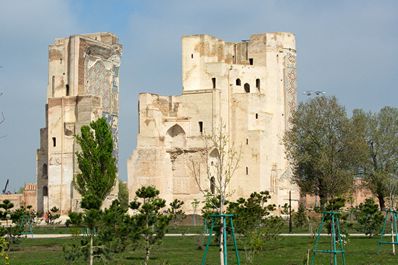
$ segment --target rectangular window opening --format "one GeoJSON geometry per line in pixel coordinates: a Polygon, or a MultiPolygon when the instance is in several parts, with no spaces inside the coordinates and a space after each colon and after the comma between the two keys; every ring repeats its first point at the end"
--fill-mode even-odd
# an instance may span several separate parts
{"type": "Polygon", "coordinates": [[[70,90],[69,92],[69,86],[70,85],[66,84],[66,96],[70,96],[69,95],[70,90]]]}
{"type": "Polygon", "coordinates": [[[216,87],[216,78],[212,78],[212,81],[213,89],[217,88],[216,87]]]}
{"type": "Polygon", "coordinates": [[[249,64],[252,65],[253,65],[253,61],[254,63],[253,58],[249,58],[249,64]]]}
{"type": "Polygon", "coordinates": [[[199,132],[202,133],[203,133],[203,122],[201,121],[199,121],[199,132]]]}
{"type": "Polygon", "coordinates": [[[258,119],[258,113],[256,113],[255,116],[256,119],[258,119]]]}
{"type": "Polygon", "coordinates": [[[256,88],[259,89],[260,89],[260,79],[256,79],[256,88]]]}
{"type": "Polygon", "coordinates": [[[56,137],[52,137],[53,145],[53,147],[56,147],[56,137]]]}
{"type": "Polygon", "coordinates": [[[246,138],[246,145],[248,145],[248,138],[246,138]]]}
{"type": "Polygon", "coordinates": [[[249,170],[247,166],[246,168],[246,175],[250,174],[249,173],[249,170]]]}
{"type": "Polygon", "coordinates": [[[52,83],[51,87],[52,91],[51,94],[52,92],[52,96],[54,96],[55,80],[55,76],[52,76],[52,83]]]}

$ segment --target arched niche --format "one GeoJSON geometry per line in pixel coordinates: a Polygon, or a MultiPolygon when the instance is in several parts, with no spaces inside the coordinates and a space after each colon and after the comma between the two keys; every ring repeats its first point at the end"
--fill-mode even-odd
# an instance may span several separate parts
{"type": "Polygon", "coordinates": [[[209,155],[211,159],[212,158],[213,158],[217,159],[219,156],[219,152],[217,148],[214,148],[210,153],[209,155]]]}
{"type": "Polygon", "coordinates": [[[177,124],[176,124],[167,130],[165,140],[166,146],[169,148],[180,148],[185,147],[186,143],[186,136],[185,132],[181,126],[177,124]]]}
{"type": "Polygon", "coordinates": [[[219,175],[219,160],[220,156],[219,152],[217,148],[215,148],[209,153],[208,160],[208,167],[210,174],[217,176],[219,175]]]}

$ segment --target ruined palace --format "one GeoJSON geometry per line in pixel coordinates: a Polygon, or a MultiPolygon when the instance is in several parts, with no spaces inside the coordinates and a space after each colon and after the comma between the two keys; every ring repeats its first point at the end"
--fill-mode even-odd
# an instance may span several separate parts
{"type": "MultiPolygon", "coordinates": [[[[241,157],[238,168],[228,188],[232,199],[249,196],[253,191],[270,190],[273,204],[280,205],[287,203],[289,191],[292,191],[292,199],[298,199],[299,195],[298,187],[291,183],[291,170],[285,156],[282,138],[289,125],[289,118],[296,105],[297,100],[296,89],[296,59],[295,36],[291,33],[278,32],[252,35],[249,40],[238,42],[227,42],[209,35],[191,35],[182,38],[182,96],[162,96],[150,93],[140,93],[138,104],[138,125],[137,146],[128,161],[128,186],[131,199],[136,190],[143,185],[155,185],[160,191],[162,196],[169,201],[179,199],[185,201],[185,212],[192,212],[191,202],[195,199],[203,200],[202,190],[214,191],[214,178],[205,175],[207,170],[203,170],[199,179],[188,166],[190,160],[206,146],[202,136],[211,134],[223,127],[223,132],[235,147],[239,146],[241,157]]],[[[212,154],[216,156],[218,152],[211,152],[209,160],[212,154]]]]}
{"type": "MultiPolygon", "coordinates": [[[[55,206],[60,209],[61,214],[66,214],[70,211],[78,211],[80,207],[80,195],[73,186],[72,182],[74,177],[79,171],[75,154],[79,147],[74,137],[79,132],[81,127],[100,117],[105,117],[111,126],[113,131],[116,147],[115,153],[117,157],[118,121],[119,69],[122,47],[116,36],[110,33],[95,33],[93,34],[76,35],[65,38],[58,39],[49,47],[47,101],[45,110],[46,116],[45,127],[40,130],[40,147],[37,151],[36,159],[37,163],[36,175],[37,181],[37,206],[39,212],[45,212],[55,206]]],[[[109,196],[110,201],[117,196],[117,184],[109,196]]]]}

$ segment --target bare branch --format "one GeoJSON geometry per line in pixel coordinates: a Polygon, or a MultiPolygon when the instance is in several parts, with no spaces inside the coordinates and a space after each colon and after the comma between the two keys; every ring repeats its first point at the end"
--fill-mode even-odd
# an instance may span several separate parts
{"type": "Polygon", "coordinates": [[[221,128],[215,129],[212,134],[203,136],[202,138],[204,147],[197,156],[189,156],[187,163],[189,169],[200,191],[206,197],[210,196],[220,199],[220,205],[212,205],[222,214],[226,199],[234,193],[229,190],[229,185],[238,168],[241,156],[241,148],[236,149],[233,142],[232,143],[226,133],[225,126],[221,126],[221,128]],[[203,188],[203,177],[206,181],[210,188],[203,188]],[[204,166],[206,170],[202,170],[204,166]]]}

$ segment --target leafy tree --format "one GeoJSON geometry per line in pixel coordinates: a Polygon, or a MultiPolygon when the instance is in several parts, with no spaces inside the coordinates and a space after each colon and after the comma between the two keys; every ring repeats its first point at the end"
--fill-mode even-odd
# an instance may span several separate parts
{"type": "Polygon", "coordinates": [[[184,202],[177,199],[176,199],[169,204],[170,208],[168,210],[169,214],[173,217],[172,218],[173,225],[175,225],[179,222],[183,220],[185,217],[185,213],[182,209],[184,202]]]}
{"type": "Polygon", "coordinates": [[[10,220],[12,220],[12,213],[11,209],[15,206],[14,205],[10,200],[2,200],[4,201],[0,204],[0,208],[1,208],[5,210],[0,212],[1,218],[1,219],[6,221],[6,227],[1,229],[0,234],[1,237],[7,235],[6,239],[7,241],[7,250],[9,251],[11,247],[12,244],[17,243],[17,238],[21,233],[20,228],[9,223],[10,220]]]}
{"type": "Polygon", "coordinates": [[[286,153],[293,167],[293,181],[298,184],[302,192],[317,195],[319,195],[322,208],[329,199],[346,193],[352,186],[352,177],[358,163],[357,158],[354,152],[356,143],[351,133],[351,124],[343,107],[339,105],[335,97],[317,97],[307,102],[299,104],[297,111],[293,113],[291,120],[291,129],[287,131],[284,137],[284,142],[286,149],[286,153]]]}
{"type": "Polygon", "coordinates": [[[20,235],[26,230],[24,229],[28,229],[30,224],[31,226],[34,221],[35,216],[36,218],[36,214],[34,211],[30,210],[31,206],[29,209],[24,207],[25,206],[21,206],[20,208],[15,210],[11,212],[11,219],[12,221],[15,225],[14,229],[14,233],[19,236],[20,235]]]}
{"type": "Polygon", "coordinates": [[[282,206],[281,213],[281,214],[288,215],[289,215],[289,208],[290,208],[288,203],[286,203],[282,206]]]}
{"type": "Polygon", "coordinates": [[[172,218],[171,214],[163,213],[162,208],[166,207],[166,201],[158,196],[160,192],[153,186],[144,186],[137,190],[135,199],[130,204],[130,208],[137,213],[132,217],[134,225],[137,228],[133,234],[135,240],[138,236],[139,242],[143,242],[145,252],[144,263],[146,265],[149,263],[152,248],[154,244],[159,243],[164,236],[167,228],[172,218]]]}
{"type": "Polygon", "coordinates": [[[235,214],[235,222],[236,232],[242,234],[244,237],[239,237],[244,247],[246,256],[249,261],[253,262],[253,256],[260,251],[264,250],[268,241],[276,238],[281,231],[283,224],[281,217],[270,216],[270,212],[275,210],[275,205],[271,204],[266,204],[271,197],[268,191],[264,191],[260,192],[253,192],[248,199],[240,198],[235,202],[229,202],[228,212],[235,214]]]}
{"type": "Polygon", "coordinates": [[[4,263],[2,264],[8,265],[10,264],[9,259],[9,257],[7,251],[9,248],[9,244],[7,240],[2,235],[0,238],[0,256],[3,260],[4,263]]]}
{"type": "Polygon", "coordinates": [[[104,210],[104,211],[99,222],[98,237],[98,241],[104,245],[103,251],[109,256],[109,253],[119,253],[124,251],[128,245],[129,237],[131,233],[133,228],[133,224],[130,217],[128,216],[127,211],[121,204],[118,200],[114,200],[109,208],[104,210]]]}
{"type": "Polygon", "coordinates": [[[378,198],[380,209],[384,209],[386,197],[390,199],[390,206],[394,208],[394,198],[398,192],[397,182],[398,172],[398,108],[384,107],[377,113],[364,113],[363,111],[357,110],[354,114],[357,120],[360,120],[363,133],[358,136],[366,145],[368,149],[360,153],[366,155],[366,161],[360,165],[364,172],[364,176],[368,187],[378,198]]]}
{"type": "Polygon", "coordinates": [[[19,238],[24,231],[27,224],[32,223],[36,215],[35,212],[22,206],[18,209],[11,210],[14,205],[8,200],[4,200],[2,204],[0,204],[1,209],[2,208],[6,210],[0,214],[2,220],[7,220],[6,227],[0,226],[0,237],[5,239],[6,243],[2,245],[0,241],[0,248],[3,247],[10,252],[13,244],[19,243],[19,238]],[[11,219],[12,224],[8,223],[11,219]]]}
{"type": "Polygon", "coordinates": [[[68,215],[69,219],[66,221],[65,225],[67,226],[71,225],[80,226],[82,224],[83,220],[83,213],[75,212],[70,212],[68,215]]]}
{"type": "Polygon", "coordinates": [[[293,214],[293,222],[295,226],[295,227],[302,228],[308,224],[308,218],[306,214],[306,210],[304,205],[303,203],[299,203],[299,206],[297,212],[293,214]]]}
{"type": "Polygon", "coordinates": [[[1,208],[5,210],[2,215],[3,218],[5,218],[7,214],[8,214],[12,211],[10,211],[14,206],[14,205],[11,201],[6,199],[7,200],[2,200],[4,201],[0,204],[0,208],[1,208]]]}
{"type": "Polygon", "coordinates": [[[92,265],[94,257],[94,241],[95,231],[97,227],[97,221],[101,218],[101,213],[100,209],[104,200],[110,193],[116,181],[116,160],[113,154],[113,148],[114,144],[112,136],[111,128],[104,118],[91,122],[89,126],[81,126],[81,135],[77,135],[76,139],[82,151],[76,153],[80,172],[74,180],[75,186],[82,196],[81,207],[85,209],[83,220],[89,231],[89,264],[92,265]]]}
{"type": "Polygon", "coordinates": [[[59,210],[58,208],[54,206],[54,207],[51,208],[50,211],[47,212],[47,218],[46,222],[51,225],[53,225],[53,228],[55,228],[55,223],[56,219],[58,219],[60,217],[59,210]]]}
{"type": "Polygon", "coordinates": [[[100,209],[102,203],[112,190],[116,180],[116,160],[113,154],[113,146],[114,146],[111,129],[109,125],[104,118],[91,122],[89,126],[81,126],[81,136],[77,135],[76,139],[81,148],[81,152],[76,152],[80,172],[75,179],[75,186],[82,196],[81,206],[85,209],[100,209]]]}
{"type": "Polygon", "coordinates": [[[381,224],[382,224],[384,219],[383,215],[379,210],[377,205],[372,198],[367,198],[364,203],[362,203],[357,207],[356,216],[357,221],[359,226],[358,231],[362,232],[371,237],[380,230],[381,224]]]}
{"type": "Polygon", "coordinates": [[[328,211],[333,211],[337,212],[345,206],[345,202],[346,202],[344,198],[338,197],[336,198],[332,198],[334,199],[329,200],[325,210],[328,211]]]}
{"type": "Polygon", "coordinates": [[[120,204],[121,207],[127,210],[129,206],[129,194],[128,190],[127,185],[126,183],[120,180],[119,181],[119,185],[118,200],[120,204]]]}

